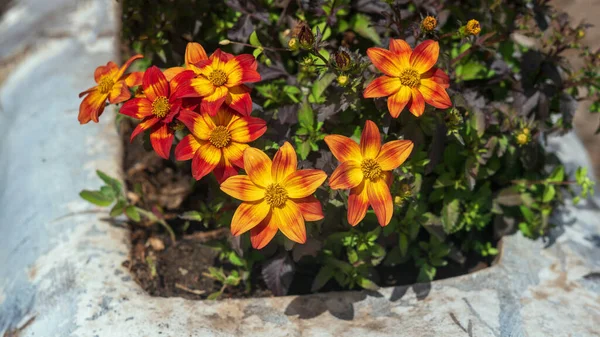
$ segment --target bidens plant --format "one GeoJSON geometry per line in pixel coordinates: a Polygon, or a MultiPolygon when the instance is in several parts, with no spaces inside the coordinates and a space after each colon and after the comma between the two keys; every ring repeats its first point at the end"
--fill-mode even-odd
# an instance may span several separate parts
{"type": "Polygon", "coordinates": [[[127,193],[116,180],[99,173],[106,185],[95,191],[82,191],[82,197],[101,206],[111,206],[111,216],[125,215],[149,238],[131,250],[141,256],[131,271],[148,270],[155,287],[174,288],[204,299],[254,294],[264,284],[274,295],[360,287],[368,289],[410,282],[428,282],[440,276],[461,274],[476,265],[491,266],[501,236],[518,230],[530,238],[544,237],[555,225],[552,215],[570,197],[576,202],[593,193],[593,182],[583,169],[569,173],[545,146],[548,137],[559,137],[570,130],[576,102],[586,95],[596,100],[591,110],[598,111],[600,54],[580,45],[587,24],[572,25],[565,17],[545,6],[530,6],[526,3],[445,0],[432,7],[428,1],[282,1],[260,0],[213,2],[181,0],[175,5],[145,6],[141,0],[124,0],[124,36],[137,54],[120,67],[111,62],[95,71],[96,86],[85,91],[79,114],[80,123],[97,122],[106,104],[120,104],[119,125],[131,131],[129,150],[144,147],[157,153],[153,160],[126,160],[127,193]],[[219,283],[214,289],[195,290],[164,275],[165,257],[158,253],[195,239],[217,251],[214,264],[197,277],[219,283]],[[585,65],[577,71],[566,65],[565,53],[578,54],[585,65]]]}

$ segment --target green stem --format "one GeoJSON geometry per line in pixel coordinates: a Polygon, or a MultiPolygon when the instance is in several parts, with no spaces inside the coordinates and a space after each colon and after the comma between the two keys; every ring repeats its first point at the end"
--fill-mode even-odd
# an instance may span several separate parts
{"type": "Polygon", "coordinates": [[[163,226],[168,233],[173,243],[177,242],[176,241],[176,237],[175,234],[173,230],[164,219],[162,219],[158,218],[155,214],[147,210],[137,207],[136,206],[136,210],[150,220],[150,221],[158,223],[163,226]]]}

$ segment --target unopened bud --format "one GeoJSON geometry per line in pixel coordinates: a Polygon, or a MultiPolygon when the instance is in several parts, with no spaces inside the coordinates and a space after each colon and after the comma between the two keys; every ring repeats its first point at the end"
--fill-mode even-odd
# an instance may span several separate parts
{"type": "Polygon", "coordinates": [[[421,23],[421,28],[423,31],[428,33],[433,31],[437,26],[438,25],[437,20],[435,17],[431,16],[428,16],[424,18],[421,23]]]}
{"type": "Polygon", "coordinates": [[[478,35],[481,31],[481,27],[479,21],[472,19],[471,21],[470,19],[465,27],[465,33],[468,35],[478,35]]]}
{"type": "Polygon", "coordinates": [[[223,39],[225,40],[222,40],[218,43],[221,45],[227,45],[231,43],[231,41],[227,39],[223,39]]]}
{"type": "Polygon", "coordinates": [[[349,70],[352,66],[352,59],[348,52],[347,52],[343,50],[338,50],[333,53],[330,58],[330,62],[335,66],[341,71],[345,71],[349,70]]]}
{"type": "Polygon", "coordinates": [[[291,50],[297,50],[299,46],[298,45],[298,39],[296,38],[291,38],[288,42],[288,48],[291,50]]]}
{"type": "Polygon", "coordinates": [[[306,23],[302,22],[296,28],[297,34],[296,32],[296,37],[297,37],[300,44],[300,47],[304,49],[310,49],[312,48],[315,41],[315,39],[314,34],[313,34],[311,29],[306,23]]]}
{"type": "Polygon", "coordinates": [[[345,86],[348,82],[349,79],[348,76],[344,75],[341,75],[337,77],[337,81],[341,86],[345,86]]]}

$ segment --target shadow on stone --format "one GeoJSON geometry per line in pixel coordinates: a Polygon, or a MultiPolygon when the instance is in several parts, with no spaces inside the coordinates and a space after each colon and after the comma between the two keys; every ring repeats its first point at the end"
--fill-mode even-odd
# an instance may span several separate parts
{"type": "Polygon", "coordinates": [[[431,283],[418,283],[413,285],[393,287],[394,288],[390,297],[390,301],[393,302],[397,301],[403,298],[406,293],[408,289],[412,287],[415,293],[418,300],[422,300],[426,298],[429,294],[431,290],[431,283]]]}
{"type": "Polygon", "coordinates": [[[312,295],[297,297],[289,304],[285,311],[285,315],[292,316],[297,315],[301,319],[309,319],[314,318],[328,311],[332,315],[337,318],[343,320],[352,320],[355,314],[354,309],[354,303],[364,300],[367,296],[382,297],[382,295],[376,292],[355,291],[357,292],[351,292],[331,293],[312,295]]]}

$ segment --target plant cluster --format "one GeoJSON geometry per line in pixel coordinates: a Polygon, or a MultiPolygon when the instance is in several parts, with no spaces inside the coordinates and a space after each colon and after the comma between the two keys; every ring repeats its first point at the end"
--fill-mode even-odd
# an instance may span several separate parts
{"type": "MultiPolygon", "coordinates": [[[[373,288],[398,282],[387,270],[412,266],[418,270],[417,282],[431,281],[447,264],[463,265],[468,256],[488,258],[497,254],[496,241],[503,235],[517,229],[530,238],[544,236],[553,225],[551,216],[570,195],[577,201],[593,192],[593,183],[583,169],[567,173],[557,158],[544,148],[548,137],[568,133],[578,100],[593,97],[592,111],[600,111],[598,66],[600,55],[579,44],[588,24],[571,25],[564,14],[557,13],[544,1],[448,0],[378,1],[323,0],[317,1],[233,0],[211,5],[204,2],[182,1],[181,10],[185,23],[193,6],[210,6],[198,16],[199,30],[187,37],[218,48],[209,55],[201,44],[190,41],[181,56],[170,48],[181,43],[175,13],[161,16],[163,30],[133,29],[134,9],[160,11],[162,1],[149,8],[130,0],[124,2],[124,32],[133,49],[148,55],[151,61],[157,54],[168,67],[162,70],[145,62],[145,71],[124,72],[141,54],[130,58],[120,69],[112,61],[94,71],[97,86],[83,92],[79,122],[97,121],[106,104],[121,104],[119,114],[139,121],[130,138],[144,134],[156,153],[165,160],[190,161],[193,179],[217,179],[205,195],[221,194],[221,198],[203,201],[207,210],[192,210],[181,216],[213,228],[230,227],[233,236],[243,236],[234,247],[227,240],[214,243],[223,260],[238,268],[228,274],[214,268],[208,276],[222,282],[224,287],[210,298],[220,297],[227,287],[245,286],[250,289],[250,275],[260,263],[265,282],[275,294],[287,294],[295,269],[314,270],[312,292],[334,282],[341,288],[373,288]],[[564,55],[574,49],[585,62],[581,69],[573,70],[564,55]],[[250,49],[251,54],[229,54],[220,47],[237,53],[250,49]]],[[[124,214],[136,222],[141,215],[176,233],[159,212],[142,210],[122,195],[122,185],[100,173],[107,185],[98,191],[82,191],[82,198],[105,207],[116,201],[110,215],[124,214]]]]}

